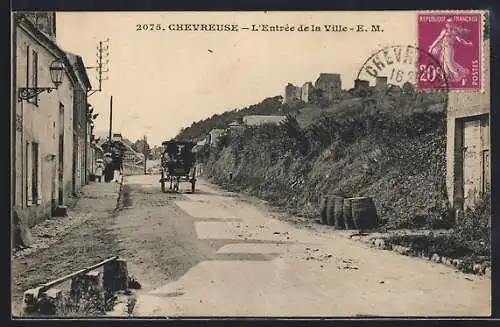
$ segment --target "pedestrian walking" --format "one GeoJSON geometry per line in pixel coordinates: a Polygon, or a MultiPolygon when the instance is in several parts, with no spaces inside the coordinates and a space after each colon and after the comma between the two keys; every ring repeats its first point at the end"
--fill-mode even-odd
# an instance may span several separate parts
{"type": "Polygon", "coordinates": [[[112,153],[105,153],[104,158],[104,180],[105,182],[109,182],[112,180],[113,180],[114,169],[113,164],[113,160],[111,154],[112,153]]]}
{"type": "Polygon", "coordinates": [[[102,159],[97,159],[96,162],[96,166],[94,174],[95,178],[97,182],[101,183],[104,170],[104,163],[102,159]]]}
{"type": "Polygon", "coordinates": [[[121,155],[119,151],[118,150],[114,150],[112,154],[113,164],[113,181],[119,183],[120,181],[122,170],[121,155]]]}

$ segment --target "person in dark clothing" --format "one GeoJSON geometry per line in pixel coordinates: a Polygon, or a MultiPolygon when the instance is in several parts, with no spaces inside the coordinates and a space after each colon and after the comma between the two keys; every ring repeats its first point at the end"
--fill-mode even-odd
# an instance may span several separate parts
{"type": "Polygon", "coordinates": [[[104,161],[105,165],[104,170],[104,181],[106,182],[110,182],[113,178],[114,169],[113,164],[113,160],[111,154],[112,153],[106,153],[104,157],[104,161]]]}
{"type": "Polygon", "coordinates": [[[113,176],[114,174],[113,180],[116,182],[120,182],[120,179],[122,171],[122,157],[120,152],[116,147],[112,153],[113,165],[113,176]]]}

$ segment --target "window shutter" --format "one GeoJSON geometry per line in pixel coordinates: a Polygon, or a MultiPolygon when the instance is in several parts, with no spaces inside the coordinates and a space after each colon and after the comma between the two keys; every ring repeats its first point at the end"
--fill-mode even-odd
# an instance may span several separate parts
{"type": "Polygon", "coordinates": [[[40,147],[37,152],[37,198],[37,205],[40,205],[42,200],[42,188],[41,190],[42,182],[42,164],[40,147]]]}
{"type": "Polygon", "coordinates": [[[32,154],[32,150],[31,143],[27,141],[26,146],[26,180],[27,186],[26,190],[27,194],[27,206],[31,206],[32,204],[32,154]]]}
{"type": "Polygon", "coordinates": [[[26,49],[27,52],[26,57],[27,62],[26,77],[26,86],[29,87],[30,87],[30,82],[31,64],[31,56],[30,51],[31,53],[31,47],[28,45],[26,49]]]}

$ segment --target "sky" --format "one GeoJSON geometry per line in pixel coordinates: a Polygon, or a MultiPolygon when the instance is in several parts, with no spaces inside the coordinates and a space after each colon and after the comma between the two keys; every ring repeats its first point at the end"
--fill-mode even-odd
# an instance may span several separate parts
{"type": "MultiPolygon", "coordinates": [[[[108,80],[103,81],[101,92],[94,93],[89,99],[99,116],[96,121],[96,131],[106,132],[109,128],[109,98],[113,96],[113,132],[121,132],[123,136],[133,141],[146,136],[150,145],[156,145],[176,135],[182,127],[224,111],[243,108],[269,97],[283,94],[284,88],[288,82],[300,86],[309,81],[314,82],[321,73],[340,73],[344,90],[353,87],[353,82],[364,61],[383,46],[393,44],[414,44],[416,39],[416,17],[415,12],[186,12],[58,12],[56,16],[57,43],[65,50],[82,56],[86,66],[95,66],[98,42],[109,38],[109,65],[108,80]],[[323,27],[321,32],[255,32],[242,30],[234,32],[168,31],[168,24],[237,24],[241,27],[255,24],[321,26],[325,24],[353,26],[379,24],[384,28],[382,33],[355,33],[327,32],[323,27]],[[167,27],[166,31],[137,31],[137,24],[160,24],[167,27]]],[[[95,71],[89,68],[88,72],[94,88],[98,87],[95,71]]]]}

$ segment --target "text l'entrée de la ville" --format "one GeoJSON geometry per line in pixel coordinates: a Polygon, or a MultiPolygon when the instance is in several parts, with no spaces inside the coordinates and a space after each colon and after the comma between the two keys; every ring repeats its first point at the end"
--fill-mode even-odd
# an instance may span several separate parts
{"type": "Polygon", "coordinates": [[[384,32],[383,26],[374,24],[369,25],[363,24],[348,25],[338,24],[325,24],[321,25],[309,24],[300,24],[296,25],[284,24],[252,24],[247,26],[243,26],[236,24],[206,24],[184,23],[167,24],[157,23],[144,23],[140,24],[136,24],[136,31],[159,31],[182,32],[238,32],[242,31],[251,32],[345,32],[343,33],[353,32],[357,33],[362,32],[384,32]]]}

